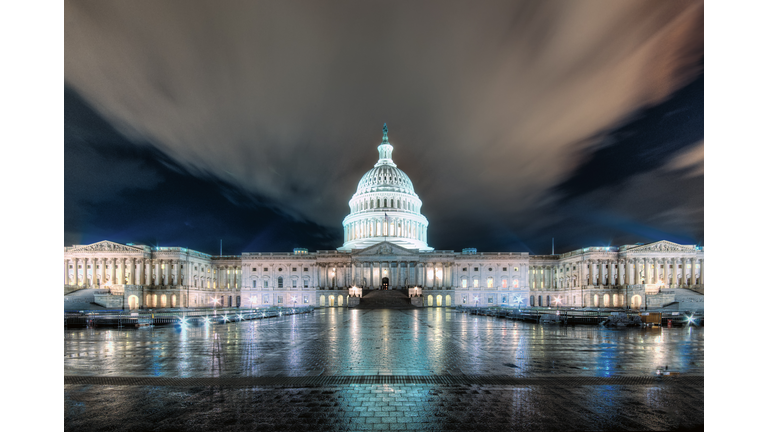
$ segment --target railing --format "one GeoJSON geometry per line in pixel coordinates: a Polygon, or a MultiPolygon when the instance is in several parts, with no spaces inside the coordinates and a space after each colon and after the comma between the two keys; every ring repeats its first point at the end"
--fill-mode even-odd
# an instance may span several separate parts
{"type": "MultiPolygon", "coordinates": [[[[469,307],[459,306],[455,309],[460,313],[510,319],[538,323],[546,320],[563,324],[599,324],[609,319],[613,313],[625,313],[629,315],[637,315],[647,312],[643,310],[621,309],[560,309],[538,308],[515,308],[493,307],[469,307]]],[[[692,316],[696,318],[695,325],[703,325],[704,315],[696,315],[690,311],[656,311],[662,314],[661,326],[666,326],[670,320],[674,326],[684,325],[689,322],[688,318],[692,316]]]]}
{"type": "Polygon", "coordinates": [[[278,307],[243,309],[232,308],[196,310],[167,310],[159,312],[145,310],[139,311],[105,310],[78,313],[69,311],[65,313],[65,327],[80,327],[101,326],[108,327],[133,326],[139,324],[150,324],[157,325],[179,323],[182,319],[195,318],[204,318],[211,323],[233,322],[297,314],[310,313],[314,311],[314,306],[306,307],[278,307]]]}

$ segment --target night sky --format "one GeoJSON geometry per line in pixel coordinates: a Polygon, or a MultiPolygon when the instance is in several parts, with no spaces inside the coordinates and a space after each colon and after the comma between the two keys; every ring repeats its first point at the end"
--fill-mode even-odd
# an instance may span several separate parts
{"type": "Polygon", "coordinates": [[[661,240],[704,245],[704,60],[703,3],[698,1],[575,1],[465,2],[174,2],[66,1],[64,11],[64,245],[85,244],[105,239],[125,243],[186,247],[214,254],[223,239],[223,253],[331,249],[342,246],[342,220],[360,177],[375,165],[383,122],[387,122],[395,163],[411,177],[429,223],[428,243],[437,249],[550,253],[553,236],[556,254],[587,246],[618,245],[661,240]]]}

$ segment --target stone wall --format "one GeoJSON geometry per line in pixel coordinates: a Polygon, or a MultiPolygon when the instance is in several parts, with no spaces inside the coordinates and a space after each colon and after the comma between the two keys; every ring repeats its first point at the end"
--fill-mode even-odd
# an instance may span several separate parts
{"type": "Polygon", "coordinates": [[[123,309],[123,295],[101,294],[94,294],[94,303],[112,309],[123,309]]]}

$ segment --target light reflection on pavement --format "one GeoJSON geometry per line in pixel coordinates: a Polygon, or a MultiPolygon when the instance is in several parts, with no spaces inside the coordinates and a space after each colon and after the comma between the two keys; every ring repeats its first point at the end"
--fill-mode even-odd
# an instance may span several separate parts
{"type": "Polygon", "coordinates": [[[506,375],[526,377],[548,374],[590,376],[649,376],[659,367],[687,374],[704,375],[704,328],[607,329],[595,326],[576,326],[540,325],[458,313],[450,309],[374,310],[320,309],[312,313],[260,320],[183,328],[169,326],[146,329],[78,329],[65,331],[64,375],[198,377],[353,375],[506,375]]]}
{"type": "Polygon", "coordinates": [[[145,377],[168,382],[152,385],[65,384],[65,430],[189,430],[329,431],[354,430],[514,430],[537,431],[562,430],[703,430],[704,381],[647,380],[660,367],[691,377],[704,375],[704,328],[607,329],[594,326],[539,325],[457,313],[451,309],[369,310],[321,309],[309,314],[183,329],[169,326],[146,329],[65,329],[64,376],[92,379],[99,377],[145,377]],[[522,379],[555,378],[547,384],[487,385],[442,384],[226,385],[177,385],[173,380],[194,378],[253,379],[260,377],[291,377],[307,382],[314,377],[374,376],[509,376],[522,379]],[[586,380],[646,377],[645,384],[585,385],[586,380]]]}

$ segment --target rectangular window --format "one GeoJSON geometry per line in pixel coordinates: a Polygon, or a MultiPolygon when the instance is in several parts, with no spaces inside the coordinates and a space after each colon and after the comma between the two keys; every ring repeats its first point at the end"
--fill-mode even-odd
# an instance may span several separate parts
{"type": "Polygon", "coordinates": [[[478,267],[474,267],[474,271],[477,272],[478,271],[478,267]]]}
{"type": "Polygon", "coordinates": [[[309,287],[309,283],[308,280],[305,279],[304,282],[304,287],[307,288],[309,287]]]}
{"type": "Polygon", "coordinates": [[[490,297],[489,295],[488,300],[488,304],[493,304],[494,302],[494,301],[493,297],[490,297]]]}
{"type": "Polygon", "coordinates": [[[268,288],[268,282],[266,279],[264,282],[264,288],[268,288]]]}
{"type": "Polygon", "coordinates": [[[475,287],[475,288],[479,287],[479,281],[478,279],[474,279],[473,283],[473,287],[475,287]]]}
{"type": "Polygon", "coordinates": [[[295,272],[297,271],[297,268],[292,268],[292,271],[295,272]]]}
{"type": "Polygon", "coordinates": [[[462,297],[462,303],[465,304],[467,303],[467,296],[465,295],[463,296],[462,297]]]}
{"type": "Polygon", "coordinates": [[[502,271],[507,271],[507,269],[508,268],[504,267],[503,266],[502,271]]]}
{"type": "Polygon", "coordinates": [[[252,272],[256,273],[257,271],[257,269],[256,268],[252,268],[252,272]]]}
{"type": "Polygon", "coordinates": [[[292,282],[292,287],[295,287],[293,288],[297,287],[297,282],[298,281],[294,280],[292,282]]]}
{"type": "Polygon", "coordinates": [[[505,296],[502,297],[502,302],[503,304],[507,303],[507,297],[505,296]]]}
{"type": "Polygon", "coordinates": [[[269,304],[269,296],[270,295],[266,294],[264,295],[263,296],[263,303],[265,304],[269,304]]]}
{"type": "MultiPolygon", "coordinates": [[[[467,268],[462,268],[462,271],[466,272],[467,270],[467,268]]],[[[71,269],[71,266],[70,267],[71,269]]]]}
{"type": "Polygon", "coordinates": [[[489,288],[493,288],[493,278],[487,278],[487,287],[489,288]]]}
{"type": "Polygon", "coordinates": [[[507,281],[508,280],[504,279],[502,281],[502,286],[503,288],[507,288],[507,281]]]}
{"type": "Polygon", "coordinates": [[[283,297],[282,296],[278,296],[277,298],[277,302],[278,304],[282,304],[283,301],[283,297]]]}
{"type": "Polygon", "coordinates": [[[305,295],[303,298],[303,302],[304,304],[308,304],[309,302],[309,297],[305,295]]]}
{"type": "Polygon", "coordinates": [[[305,272],[308,272],[308,268],[303,268],[304,273],[305,272]]]}
{"type": "Polygon", "coordinates": [[[467,288],[467,281],[466,279],[462,279],[462,286],[463,288],[467,288]]]}
{"type": "Polygon", "coordinates": [[[265,272],[268,272],[268,268],[263,268],[264,273],[265,272]]]}
{"type": "Polygon", "coordinates": [[[257,282],[255,279],[253,282],[253,288],[257,288],[257,282]]]}

